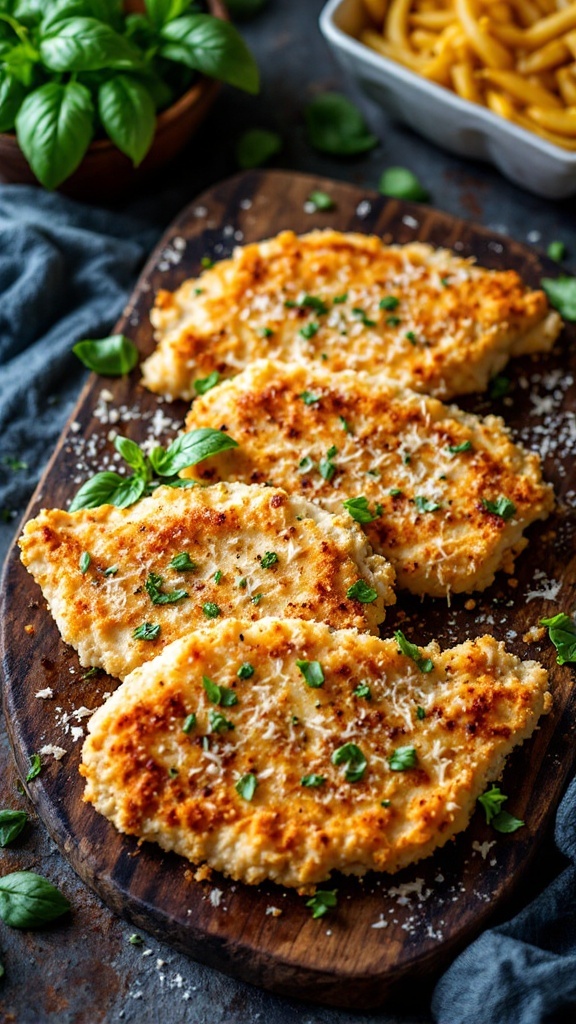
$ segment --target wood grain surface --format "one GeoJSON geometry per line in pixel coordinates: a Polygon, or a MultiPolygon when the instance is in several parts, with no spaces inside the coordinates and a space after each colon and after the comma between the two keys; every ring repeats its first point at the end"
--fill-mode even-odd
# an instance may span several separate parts
{"type": "MultiPolygon", "coordinates": [[[[41,775],[26,787],[50,834],[81,877],[117,912],[202,962],[280,994],[358,1010],[380,1006],[394,989],[437,969],[478,932],[512,893],[532,859],[574,761],[575,701],[570,668],[559,668],[549,641],[527,645],[521,638],[543,615],[573,608],[574,580],[576,410],[574,329],[566,330],[551,356],[513,361],[506,372],[512,382],[508,397],[495,401],[481,395],[459,403],[477,413],[498,412],[529,447],[546,450],[545,474],[555,485],[559,508],[551,519],[530,529],[530,546],[519,558],[514,581],[504,576],[471,604],[465,594],[446,602],[402,596],[385,624],[385,636],[400,624],[422,644],[435,637],[444,647],[489,631],[520,656],[538,658],[550,669],[554,708],[531,740],[511,756],[501,786],[510,797],[507,808],[527,823],[511,836],[498,836],[476,813],[469,829],[433,857],[394,876],[369,876],[363,881],[334,879],[340,897],[336,913],[314,922],[301,897],[272,885],[250,888],[216,875],[208,882],[195,882],[186,861],[120,834],[82,800],[83,783],[78,773],[81,743],[72,739],[73,709],[97,707],[118,682],[101,673],[85,680],[74,651],[61,641],[36,584],[20,564],[16,548],[9,554],[3,584],[2,629],[5,713],[18,770],[24,779],[31,754],[47,743],[62,746],[68,753],[58,762],[47,755],[41,775]],[[52,701],[34,695],[49,686],[55,691],[52,701]],[[209,898],[214,888],[222,892],[218,907],[209,898]],[[265,913],[269,907],[280,908],[280,916],[265,913]]],[[[216,186],[183,211],[152,256],[117,328],[134,339],[144,357],[154,348],[148,314],[158,288],[175,289],[185,278],[198,272],[203,255],[218,259],[230,254],[234,244],[270,236],[287,227],[301,232],[320,227],[376,233],[400,244],[417,239],[475,256],[483,266],[515,268],[532,287],[559,269],[534,250],[427,207],[385,199],[341,183],[285,172],[248,172],[216,186]],[[309,214],[304,207],[307,195],[317,187],[333,195],[336,210],[309,214]]],[[[186,413],[186,403],[163,403],[140,388],[138,369],[128,378],[113,380],[90,377],[26,514],[26,520],[42,507],[65,507],[81,481],[99,469],[103,452],[113,450],[107,436],[113,428],[141,442],[162,416],[166,443],[186,413]]]]}

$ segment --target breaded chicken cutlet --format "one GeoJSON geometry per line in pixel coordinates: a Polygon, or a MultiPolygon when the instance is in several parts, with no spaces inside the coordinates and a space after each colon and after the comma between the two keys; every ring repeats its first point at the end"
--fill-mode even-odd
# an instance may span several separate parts
{"type": "Polygon", "coordinates": [[[491,271],[442,249],[416,242],[401,246],[387,246],[377,237],[326,230],[299,236],[288,230],[269,240],[237,248],[231,259],[223,260],[197,278],[186,281],[176,292],[159,291],[151,318],[156,331],[157,349],[143,364],[143,382],[152,392],[191,399],[213,373],[225,378],[246,368],[255,358],[317,363],[321,358],[328,369],[382,371],[402,385],[443,398],[486,389],[490,378],[501,370],[511,356],[550,349],[561,328],[560,316],[550,309],[544,292],[527,289],[515,271],[491,271]]]}
{"type": "Polygon", "coordinates": [[[529,737],[550,702],[546,671],[534,661],[522,662],[489,635],[442,652],[435,642],[420,650],[419,663],[401,653],[395,640],[382,640],[350,630],[332,632],[326,625],[296,620],[263,619],[256,623],[227,620],[218,627],[205,627],[172,644],[159,657],[136,670],[91,719],[80,771],[87,780],[85,798],[121,831],[143,838],[251,885],[269,879],[287,886],[309,886],[326,880],[332,870],[360,876],[370,870],[393,872],[425,857],[467,826],[478,796],[500,775],[509,751],[529,737]]]}
{"type": "Polygon", "coordinates": [[[22,561],[40,586],[64,640],[77,649],[82,666],[98,666],[121,679],[139,665],[155,657],[169,644],[207,621],[241,616],[248,621],[271,615],[326,621],[337,627],[355,627],[375,632],[383,619],[385,606],[395,602],[393,590],[394,573],[387,560],[373,554],[363,532],[345,516],[334,516],[305,499],[274,488],[236,483],[189,489],[158,488],[153,495],[126,509],[107,505],[71,513],[46,509],[26,525],[20,543],[22,561]]]}
{"type": "Polygon", "coordinates": [[[348,510],[364,528],[372,546],[394,565],[399,586],[418,594],[441,595],[486,589],[499,569],[511,571],[515,557],[528,543],[522,535],[529,523],[546,517],[554,505],[553,488],[542,479],[539,457],[512,441],[501,418],[490,416],[482,419],[434,399],[390,384],[384,375],[345,372],[335,375],[324,368],[259,361],[230,381],[224,382],[193,403],[186,428],[226,426],[240,444],[236,450],[214,456],[186,473],[205,482],[236,479],[248,483],[271,482],[291,493],[300,493],[334,511],[348,510]]]}

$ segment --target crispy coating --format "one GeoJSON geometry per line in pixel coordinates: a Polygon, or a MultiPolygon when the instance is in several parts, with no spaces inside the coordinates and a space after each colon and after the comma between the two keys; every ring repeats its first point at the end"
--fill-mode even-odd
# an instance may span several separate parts
{"type": "Polygon", "coordinates": [[[196,279],[188,280],[175,292],[159,291],[151,317],[159,345],[143,366],[144,384],[153,392],[186,398],[195,397],[194,383],[215,371],[227,378],[261,357],[278,361],[317,362],[321,358],[333,372],[346,369],[384,371],[398,383],[442,398],[486,389],[489,380],[514,355],[551,349],[562,325],[559,315],[550,309],[544,292],[528,290],[515,271],[494,271],[475,266],[474,262],[422,243],[386,247],[378,237],[326,230],[299,236],[288,230],[269,240],[237,248],[232,259],[225,259],[196,279]]]}
{"type": "Polygon", "coordinates": [[[363,532],[345,516],[334,516],[302,498],[274,488],[236,483],[189,489],[158,488],[153,495],[124,510],[108,505],[72,513],[45,509],[25,527],[20,543],[22,561],[40,585],[64,640],[78,649],[81,664],[101,667],[121,679],[139,665],[159,654],[168,644],[214,617],[220,622],[231,615],[253,621],[269,614],[330,622],[333,627],[354,627],[375,632],[384,617],[384,606],[395,602],[392,567],[381,557],[373,554],[363,532]],[[369,604],[347,597],[347,591],[361,577],[378,596],[369,604]],[[134,630],[145,623],[161,630],[149,639],[133,637],[134,630]],[[171,568],[173,557],[187,553],[194,569],[171,568]],[[85,551],[91,556],[88,569],[82,574],[79,561],[85,551]],[[156,603],[150,585],[151,573],[161,577],[157,585],[156,603]],[[182,597],[172,602],[165,599],[179,591],[182,597]]]}
{"type": "Polygon", "coordinates": [[[522,533],[533,520],[545,518],[555,503],[552,488],[542,480],[539,457],[512,442],[502,420],[492,415],[482,419],[436,400],[389,384],[384,375],[345,372],[335,375],[320,367],[275,364],[261,360],[235,378],[216,387],[194,403],[187,419],[187,429],[226,426],[239,443],[239,448],[207,460],[189,472],[200,480],[237,479],[250,484],[267,480],[291,493],[300,493],[334,511],[342,511],[345,498],[364,496],[375,521],[363,525],[372,546],[395,566],[399,586],[418,594],[441,595],[485,589],[499,569],[512,570],[515,556],[528,543],[522,533]],[[514,503],[516,512],[507,520],[489,511],[482,503],[504,496],[514,503]],[[319,471],[331,445],[338,449],[331,460],[335,473],[329,480],[319,471]],[[464,445],[465,451],[449,451],[464,445]]]}
{"type": "Polygon", "coordinates": [[[85,797],[122,832],[133,834],[250,884],[270,879],[288,886],[307,887],[325,880],[333,869],[360,876],[371,869],[392,872],[429,854],[467,826],[477,798],[501,772],[508,752],[528,737],[549,705],[546,670],[533,661],[522,662],[489,635],[442,652],[434,642],[421,650],[435,665],[427,675],[397,649],[397,643],[346,630],[332,632],[325,624],[270,618],[251,623],[230,620],[201,629],[174,643],[155,659],[135,671],[90,721],[80,769],[87,781],[85,797]],[[353,763],[333,764],[333,754],[347,744],[355,744],[368,764],[357,781],[346,780],[353,763]],[[319,661],[325,681],[318,689],[308,686],[296,660],[319,661]],[[216,706],[206,691],[203,677],[235,695],[237,703],[216,706]],[[414,748],[415,766],[393,771],[388,759],[400,748],[414,748]],[[254,675],[239,679],[238,669],[249,662],[254,675]],[[242,796],[236,784],[247,776],[254,777],[242,796]],[[311,776],[324,780],[318,785],[304,785],[301,780],[311,776]],[[191,713],[196,723],[186,733],[182,727],[191,713]]]}

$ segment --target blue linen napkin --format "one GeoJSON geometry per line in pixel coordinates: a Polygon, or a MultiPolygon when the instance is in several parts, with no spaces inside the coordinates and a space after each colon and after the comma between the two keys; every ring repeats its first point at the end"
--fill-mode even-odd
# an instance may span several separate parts
{"type": "MultiPolygon", "coordinates": [[[[145,258],[157,238],[157,228],[115,213],[88,207],[29,186],[3,186],[0,195],[0,562],[9,546],[17,523],[76,399],[85,371],[70,349],[81,337],[105,337],[120,313],[145,258]]],[[[576,780],[569,789],[557,813],[556,844],[573,863],[534,901],[509,922],[488,930],[460,955],[438,983],[431,1008],[438,1024],[573,1024],[576,1019],[576,780]]],[[[163,219],[171,204],[165,204],[152,212],[163,219]]],[[[396,1009],[396,1024],[407,1020],[407,1015],[396,1009]]]]}

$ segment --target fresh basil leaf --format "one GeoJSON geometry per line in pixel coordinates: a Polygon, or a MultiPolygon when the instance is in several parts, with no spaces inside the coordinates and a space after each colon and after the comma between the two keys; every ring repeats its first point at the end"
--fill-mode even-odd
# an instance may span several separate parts
{"type": "Polygon", "coordinates": [[[129,373],[136,365],[138,361],[138,350],[132,341],[123,335],[114,335],[107,338],[98,340],[82,340],[74,345],[72,351],[88,369],[101,375],[115,377],[129,373]]]}
{"type": "Polygon", "coordinates": [[[75,17],[58,22],[50,32],[43,36],[40,43],[40,52],[44,64],[49,70],[57,72],[76,72],[119,69],[138,69],[144,66],[142,54],[131,42],[119,34],[110,26],[92,17],[75,17]]]}
{"type": "Polygon", "coordinates": [[[180,572],[196,571],[197,566],[190,557],[189,552],[184,552],[172,557],[168,567],[180,572]]]}
{"type": "Polygon", "coordinates": [[[504,810],[492,819],[491,824],[494,829],[500,833],[509,834],[515,832],[525,824],[522,820],[518,819],[504,810]]]}
{"type": "Polygon", "coordinates": [[[547,252],[548,257],[556,262],[562,262],[566,254],[566,249],[565,244],[561,241],[553,241],[548,245],[547,252]]]}
{"type": "Polygon", "coordinates": [[[237,442],[223,432],[209,428],[200,428],[181,435],[168,447],[167,452],[156,448],[151,454],[150,459],[156,473],[161,476],[171,476],[190,466],[195,465],[207,458],[224,451],[238,447],[237,442]]]}
{"type": "Polygon", "coordinates": [[[19,871],[0,877],[0,917],[6,925],[16,928],[32,928],[40,926],[61,916],[70,909],[70,904],[57,888],[41,876],[29,871],[19,871]]]}
{"type": "Polygon", "coordinates": [[[432,660],[423,656],[419,647],[408,640],[400,629],[394,632],[394,638],[402,654],[414,661],[420,671],[426,674],[431,672],[434,667],[432,660]]]}
{"type": "Polygon", "coordinates": [[[312,788],[316,788],[322,786],[326,780],[324,776],[317,774],[312,773],[301,777],[300,784],[305,787],[312,788]]]}
{"type": "Polygon", "coordinates": [[[203,685],[209,700],[213,703],[223,707],[232,707],[238,703],[238,698],[236,694],[233,690],[223,686],[219,686],[207,677],[203,675],[203,685]]]}
{"type": "Polygon", "coordinates": [[[17,114],[26,95],[26,87],[15,76],[9,73],[4,69],[0,69],[0,132],[6,132],[11,131],[14,127],[17,114]]]}
{"type": "Polygon", "coordinates": [[[486,817],[486,821],[489,825],[492,821],[501,811],[503,803],[509,798],[502,793],[499,787],[492,785],[490,790],[488,790],[478,798],[478,802],[483,809],[486,817]]]}
{"type": "Polygon", "coordinates": [[[381,194],[389,197],[427,203],[430,197],[428,193],[422,186],[417,177],[408,168],[398,167],[388,167],[381,176],[379,183],[379,190],[381,194]]]}
{"type": "Polygon", "coordinates": [[[104,82],[100,87],[98,93],[98,107],[100,119],[108,136],[121,151],[130,158],[135,166],[139,165],[150,148],[156,128],[155,104],[146,86],[134,76],[126,75],[117,75],[104,82]]]}
{"type": "Polygon", "coordinates": [[[188,597],[188,592],[182,589],[176,589],[172,591],[166,592],[161,589],[163,582],[163,577],[156,573],[150,573],[147,578],[144,585],[147,592],[153,604],[160,605],[174,604],[188,597]]]}
{"type": "Polygon", "coordinates": [[[353,743],[347,743],[333,752],[331,759],[332,763],[337,766],[344,764],[348,765],[345,774],[345,780],[352,783],[362,780],[367,767],[367,761],[364,755],[358,746],[353,743]]]}
{"type": "Polygon", "coordinates": [[[382,506],[378,503],[375,504],[373,513],[370,509],[368,500],[364,495],[356,498],[351,498],[344,501],[343,505],[353,519],[357,522],[367,524],[372,522],[381,516],[382,512],[382,506]]]}
{"type": "Polygon", "coordinates": [[[105,504],[110,504],[121,508],[128,507],[139,499],[143,494],[146,488],[146,479],[141,475],[137,474],[127,477],[108,471],[104,471],[97,474],[80,487],[69,507],[68,511],[72,512],[86,508],[95,508],[105,504]]]}
{"type": "Polygon", "coordinates": [[[235,789],[243,799],[249,802],[252,801],[255,794],[258,783],[256,776],[252,773],[248,773],[238,779],[235,785],[235,789]]]}
{"type": "Polygon", "coordinates": [[[552,306],[559,311],[564,318],[569,321],[576,321],[576,277],[562,276],[555,279],[543,278],[540,283],[548,298],[552,306]]]}
{"type": "Polygon", "coordinates": [[[282,149],[282,139],[278,133],[267,130],[255,128],[247,131],[240,138],[236,147],[236,160],[240,169],[248,169],[261,166],[282,149]]]}
{"type": "Polygon", "coordinates": [[[393,751],[388,760],[388,763],[391,770],[398,771],[408,770],[417,767],[418,761],[417,753],[414,747],[408,746],[400,747],[393,751]]]}
{"type": "Polygon", "coordinates": [[[325,916],[329,909],[334,909],[337,905],[337,890],[329,891],[317,890],[313,897],[306,901],[306,906],[312,908],[312,918],[317,919],[325,916]]]}
{"type": "Polygon", "coordinates": [[[239,33],[230,23],[205,14],[197,14],[180,17],[163,26],[160,33],[164,43],[159,51],[161,56],[177,62],[253,94],[257,93],[259,88],[259,72],[255,61],[239,33]]]}
{"type": "Polygon", "coordinates": [[[205,394],[219,383],[220,379],[220,375],[218,371],[214,371],[205,378],[197,379],[194,383],[194,389],[197,395],[201,396],[205,394]]]}
{"type": "Polygon", "coordinates": [[[540,623],[548,628],[549,638],[557,651],[557,663],[560,665],[576,662],[576,624],[571,617],[564,613],[559,613],[552,617],[540,619],[540,623]]]}
{"type": "Polygon", "coordinates": [[[351,155],[361,153],[371,149],[378,144],[378,139],[369,132],[363,117],[357,107],[342,94],[335,92],[326,92],[313,100],[305,109],[304,114],[308,138],[311,145],[320,151],[336,155],[351,155]]]}
{"type": "Polygon", "coordinates": [[[317,211],[328,211],[334,209],[336,204],[330,195],[320,190],[313,190],[309,195],[307,201],[313,205],[317,211]]]}
{"type": "Polygon", "coordinates": [[[363,604],[372,603],[377,600],[378,595],[376,590],[371,587],[362,579],[361,579],[349,587],[346,593],[347,598],[356,600],[363,604]]]}
{"type": "Polygon", "coordinates": [[[323,686],[325,679],[322,667],[320,662],[316,661],[296,660],[296,664],[305,680],[307,685],[312,688],[319,688],[323,686]]]}
{"type": "Polygon", "coordinates": [[[19,110],[16,119],[16,131],[19,144],[33,172],[44,187],[54,189],[73,173],[83,159],[93,134],[93,107],[89,90],[79,83],[70,81],[66,85],[55,82],[48,82],[27,96],[19,110]]]}
{"type": "Polygon", "coordinates": [[[21,833],[28,819],[26,811],[5,809],[0,812],[0,847],[4,848],[11,844],[21,833]]]}
{"type": "Polygon", "coordinates": [[[210,731],[213,732],[220,733],[236,729],[234,723],[227,719],[221,712],[210,709],[208,718],[209,720],[210,731]]]}
{"type": "Polygon", "coordinates": [[[108,23],[113,21],[114,17],[111,5],[107,0],[51,0],[43,5],[43,15],[41,25],[42,34],[46,34],[54,28],[58,22],[73,18],[82,18],[87,17],[108,23]]]}
{"type": "Polygon", "coordinates": [[[40,773],[42,769],[42,764],[40,756],[38,753],[33,753],[30,757],[29,769],[26,776],[25,781],[29,782],[35,779],[40,773]]]}
{"type": "Polygon", "coordinates": [[[239,668],[236,674],[238,678],[245,679],[251,678],[254,674],[255,670],[252,664],[248,662],[244,662],[239,668]]]}
{"type": "Polygon", "coordinates": [[[184,14],[191,7],[191,0],[145,0],[146,9],[152,22],[156,28],[160,28],[168,22],[184,14]]]}
{"type": "Polygon", "coordinates": [[[139,639],[147,641],[153,641],[160,635],[161,627],[159,624],[153,624],[148,622],[144,622],[133,630],[132,635],[133,639],[139,639]]]}
{"type": "Polygon", "coordinates": [[[512,518],[516,512],[516,506],[511,500],[503,496],[500,496],[494,501],[482,499],[481,504],[488,512],[505,520],[512,518]]]}
{"type": "Polygon", "coordinates": [[[131,468],[142,474],[146,474],[148,470],[147,460],[139,445],[130,439],[117,434],[114,440],[114,447],[131,468]]]}
{"type": "Polygon", "coordinates": [[[227,8],[231,16],[242,20],[251,18],[260,12],[269,0],[227,0],[227,8]]]}

